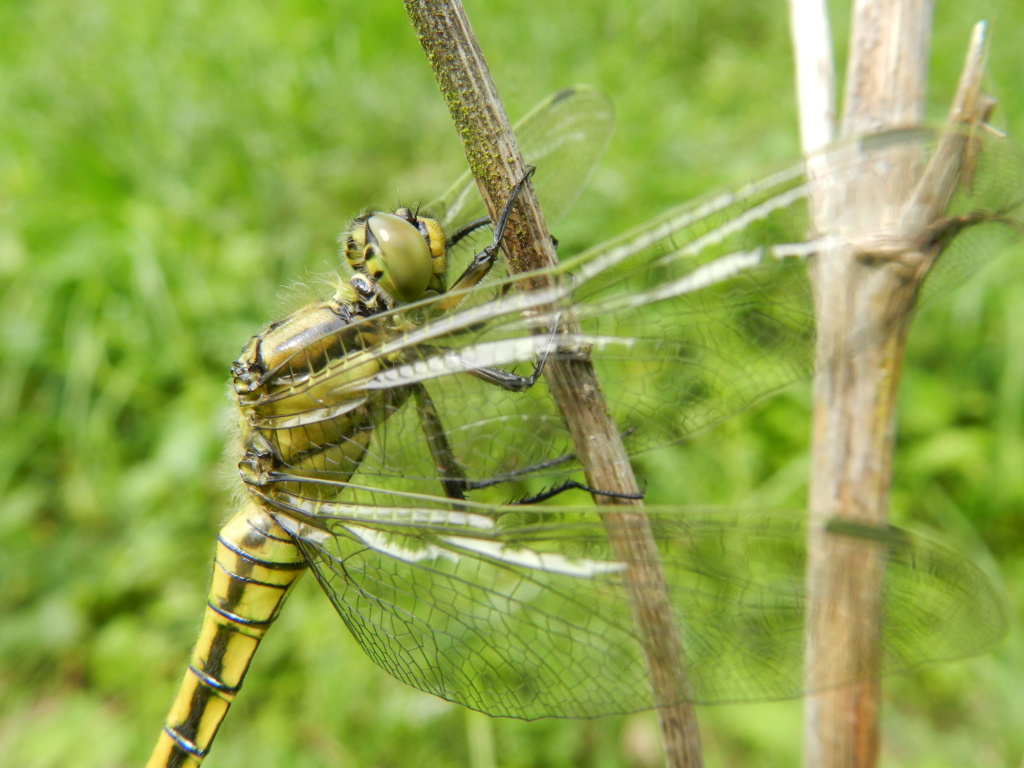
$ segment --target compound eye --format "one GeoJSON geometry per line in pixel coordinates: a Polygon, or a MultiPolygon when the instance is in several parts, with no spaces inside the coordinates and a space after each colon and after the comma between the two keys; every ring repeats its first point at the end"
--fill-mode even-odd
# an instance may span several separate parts
{"type": "Polygon", "coordinates": [[[396,215],[379,213],[371,216],[366,225],[379,251],[379,263],[367,264],[366,269],[382,290],[402,303],[415,301],[423,297],[432,276],[432,263],[430,250],[426,241],[414,225],[396,215]]]}

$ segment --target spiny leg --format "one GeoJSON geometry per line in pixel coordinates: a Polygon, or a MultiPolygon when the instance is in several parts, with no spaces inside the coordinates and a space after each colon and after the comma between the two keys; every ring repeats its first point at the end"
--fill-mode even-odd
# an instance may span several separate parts
{"type": "Polygon", "coordinates": [[[423,384],[412,385],[420,421],[435,467],[438,472],[445,495],[455,500],[466,500],[465,494],[469,484],[464,470],[456,459],[433,401],[423,384]]]}
{"type": "Polygon", "coordinates": [[[639,500],[644,499],[644,492],[632,493],[626,493],[611,491],[607,491],[592,487],[574,480],[567,480],[543,491],[520,498],[512,503],[516,505],[527,505],[536,504],[551,499],[569,490],[580,490],[590,494],[620,499],[639,500]]]}
{"type": "MultiPolygon", "coordinates": [[[[555,347],[561,317],[560,313],[555,313],[547,335],[547,345],[537,358],[530,375],[522,376],[499,368],[483,366],[476,367],[468,362],[460,366],[459,370],[507,391],[519,393],[527,391],[539,380],[547,361],[555,347]]],[[[433,356],[458,359],[459,353],[454,349],[421,344],[418,355],[425,358],[433,356]]],[[[468,327],[464,332],[475,330],[468,327]]]]}
{"type": "MultiPolygon", "coordinates": [[[[493,486],[574,459],[573,454],[568,454],[523,468],[515,472],[504,476],[474,481],[468,480],[465,471],[455,456],[432,398],[422,384],[415,384],[413,388],[421,425],[424,432],[435,467],[439,474],[445,495],[456,500],[465,500],[467,492],[493,486]]],[[[514,501],[518,505],[528,505],[542,502],[573,489],[614,498],[643,499],[643,493],[632,494],[604,491],[573,480],[567,480],[548,489],[514,501]]],[[[535,368],[534,377],[538,376],[543,364],[541,360],[535,368]]]]}
{"type": "MultiPolygon", "coordinates": [[[[440,302],[439,308],[444,311],[454,308],[463,298],[459,293],[463,290],[478,285],[491,269],[499,251],[501,242],[514,204],[526,182],[536,169],[531,165],[512,190],[495,223],[492,240],[484,249],[477,254],[459,277],[451,286],[447,292],[454,295],[440,302]]],[[[450,242],[455,242],[483,224],[484,220],[477,220],[457,232],[450,242]]]]}

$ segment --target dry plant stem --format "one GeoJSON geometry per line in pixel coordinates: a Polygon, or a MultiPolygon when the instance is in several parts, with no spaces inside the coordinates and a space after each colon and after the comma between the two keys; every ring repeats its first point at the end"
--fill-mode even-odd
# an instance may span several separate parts
{"type": "MultiPolygon", "coordinates": [[[[814,192],[815,224],[838,236],[837,246],[819,255],[811,274],[817,312],[818,346],[816,356],[810,502],[812,526],[809,540],[806,681],[812,689],[818,680],[847,679],[855,682],[809,695],[805,702],[804,768],[869,768],[877,764],[879,744],[880,599],[884,565],[879,552],[847,546],[825,535],[822,524],[830,515],[878,525],[886,521],[893,441],[894,407],[906,325],[894,312],[909,312],[916,287],[906,283],[895,261],[864,260],[855,243],[863,231],[883,231],[897,218],[900,206],[910,193],[912,150],[892,149],[881,177],[874,174],[866,159],[860,173],[844,178],[815,177],[822,184],[814,192]]],[[[913,0],[858,0],[855,6],[841,136],[845,137],[921,122],[931,7],[913,0]]]]}
{"type": "MultiPolygon", "coordinates": [[[[482,55],[460,3],[405,0],[406,9],[429,60],[463,143],[470,165],[492,217],[525,170],[518,148],[482,55]]],[[[691,703],[681,647],[655,542],[639,502],[618,501],[623,510],[605,514],[606,526],[617,557],[630,565],[627,574],[631,605],[652,680],[653,698],[658,705],[667,763],[674,768],[702,766],[696,714],[691,703]]],[[[545,379],[574,440],[574,447],[591,487],[616,493],[637,494],[638,488],[618,431],[608,412],[594,371],[588,360],[552,361],[545,368],[545,379]]],[[[528,185],[518,200],[507,228],[503,245],[511,272],[523,272],[555,263],[552,241],[532,190],[528,185]]],[[[610,504],[609,497],[597,495],[597,504],[610,504]]],[[[564,318],[564,326],[572,328],[573,318],[564,318]]]]}
{"type": "Polygon", "coordinates": [[[790,33],[793,41],[799,111],[801,144],[804,154],[808,157],[833,142],[835,131],[835,84],[834,61],[826,0],[789,0],[790,33]]]}
{"type": "MultiPolygon", "coordinates": [[[[805,702],[804,766],[868,767],[877,764],[879,695],[881,588],[885,564],[881,553],[853,547],[825,534],[822,523],[834,516],[876,525],[886,522],[894,430],[894,407],[908,321],[920,286],[940,249],[927,236],[928,227],[938,224],[962,174],[969,171],[970,147],[966,132],[953,129],[943,141],[923,175],[916,174],[920,149],[909,145],[858,156],[860,173],[841,177],[828,174],[828,167],[811,167],[813,213],[817,231],[830,234],[838,245],[819,255],[812,268],[818,327],[810,501],[812,520],[809,546],[806,683],[813,690],[822,680],[843,679],[857,682],[809,694],[805,702]]],[[[892,127],[918,125],[922,116],[931,4],[917,0],[864,0],[856,4],[842,133],[845,138],[892,127]]],[[[984,47],[977,29],[950,120],[960,126],[983,120],[989,106],[979,93],[984,47]]]]}

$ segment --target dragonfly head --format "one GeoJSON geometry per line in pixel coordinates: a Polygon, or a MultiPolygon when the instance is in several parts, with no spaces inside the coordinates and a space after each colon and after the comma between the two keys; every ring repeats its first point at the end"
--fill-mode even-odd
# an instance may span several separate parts
{"type": "Polygon", "coordinates": [[[446,239],[439,223],[432,219],[418,216],[408,208],[400,208],[393,214],[378,212],[364,214],[356,218],[342,239],[347,261],[353,269],[369,278],[390,305],[412,302],[428,296],[443,293],[446,264],[446,239]]]}

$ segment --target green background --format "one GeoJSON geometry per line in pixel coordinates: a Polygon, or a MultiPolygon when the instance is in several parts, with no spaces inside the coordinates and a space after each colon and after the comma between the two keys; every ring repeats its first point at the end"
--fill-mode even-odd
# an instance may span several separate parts
{"type": "MultiPolygon", "coordinates": [[[[335,263],[335,235],[363,207],[434,197],[462,169],[461,151],[418,44],[397,2],[4,1],[0,11],[0,753],[13,766],[130,766],[144,763],[178,682],[202,611],[216,529],[231,507],[232,472],[223,457],[227,368],[248,336],[290,304],[335,263]]],[[[573,252],[718,186],[743,182],[798,155],[785,4],[735,1],[551,3],[473,0],[467,8],[512,117],[561,86],[586,81],[606,91],[618,107],[618,132],[587,193],[557,232],[563,252],[573,252]]],[[[397,684],[365,659],[311,579],[306,579],[264,645],[207,765],[240,766],[540,766],[657,765],[659,752],[652,714],[595,721],[492,721],[397,684]]],[[[1001,574],[1016,607],[1023,605],[1024,290],[1018,253],[1005,255],[959,290],[923,310],[912,336],[903,392],[893,496],[894,520],[945,537],[1001,574]]],[[[892,679],[887,688],[883,766],[1018,766],[1024,749],[1024,645],[1017,625],[990,656],[892,679]]],[[[806,493],[808,388],[804,385],[641,467],[651,489],[684,502],[799,507],[806,493]]],[[[1001,99],[997,119],[1018,135],[1024,130],[1024,27],[1011,0],[982,4],[940,3],[933,42],[929,114],[940,119],[954,88],[972,22],[982,14],[994,19],[990,86],[1001,99]]],[[[795,766],[799,759],[800,703],[707,707],[700,711],[709,765],[795,766]]],[[[845,36],[846,5],[835,4],[837,40],[845,36]]]]}

